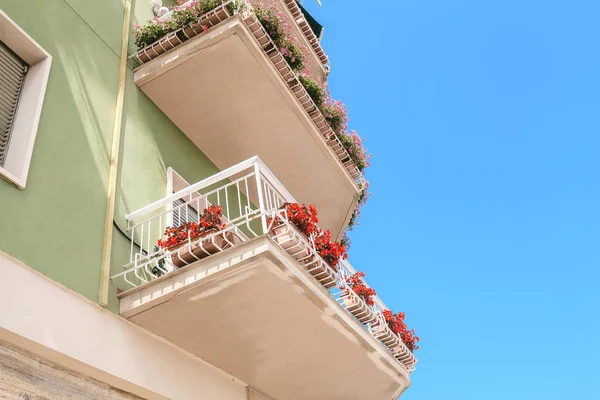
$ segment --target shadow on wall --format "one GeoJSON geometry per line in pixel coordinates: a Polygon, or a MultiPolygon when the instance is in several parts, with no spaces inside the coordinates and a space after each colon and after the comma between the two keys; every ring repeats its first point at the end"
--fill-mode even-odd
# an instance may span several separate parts
{"type": "MultiPolygon", "coordinates": [[[[25,263],[93,300],[97,301],[103,233],[103,223],[106,204],[106,182],[117,85],[119,60],[116,54],[64,0],[35,0],[27,2],[2,2],[0,6],[14,21],[53,56],[52,66],[26,189],[21,191],[5,182],[0,182],[0,190],[3,206],[0,210],[0,247],[25,263]]],[[[122,16],[121,0],[107,0],[104,7],[120,7],[122,16]]],[[[69,1],[79,5],[81,1],[69,1]]]]}
{"type": "MultiPolygon", "coordinates": [[[[190,183],[199,181],[220,171],[135,84],[133,80],[132,64],[130,61],[127,74],[120,148],[119,171],[117,183],[117,195],[115,207],[115,226],[113,240],[113,252],[111,262],[111,275],[123,271],[123,266],[129,262],[131,245],[125,215],[162,198],[167,195],[167,167],[172,167],[190,183]]],[[[149,3],[134,1],[132,13],[132,26],[137,23],[138,18],[144,22],[153,17],[149,3]]],[[[118,301],[116,297],[116,288],[111,283],[109,303],[109,308],[114,311],[118,311],[118,301]]],[[[133,34],[131,34],[129,44],[130,54],[135,51],[133,34]]]]}
{"type": "MultiPolygon", "coordinates": [[[[90,5],[84,0],[32,0],[26,3],[0,0],[0,8],[54,57],[26,189],[21,191],[5,181],[0,181],[0,222],[0,249],[94,301],[98,300],[106,202],[106,189],[118,83],[119,57],[115,51],[114,34],[104,33],[111,30],[121,32],[124,0],[107,0],[90,5]],[[96,14],[111,19],[104,21],[92,12],[101,8],[96,14]]],[[[127,74],[115,216],[119,228],[126,229],[124,215],[163,197],[166,193],[166,167],[171,166],[192,183],[218,172],[214,165],[134,84],[132,71],[128,69],[127,74]]],[[[129,241],[119,233],[114,232],[112,268],[119,271],[129,259],[129,241]]],[[[144,21],[151,17],[150,3],[134,0],[133,5],[144,21]]],[[[111,305],[117,304],[112,290],[111,305]]]]}

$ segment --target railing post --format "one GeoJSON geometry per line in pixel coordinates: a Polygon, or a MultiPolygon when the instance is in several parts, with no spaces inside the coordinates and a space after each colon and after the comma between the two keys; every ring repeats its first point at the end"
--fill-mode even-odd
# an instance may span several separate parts
{"type": "Polygon", "coordinates": [[[268,234],[267,219],[265,214],[266,212],[266,207],[264,201],[264,195],[262,189],[262,184],[260,167],[258,162],[255,162],[254,165],[255,176],[256,180],[259,206],[259,210],[261,215],[261,219],[263,234],[268,234]]]}

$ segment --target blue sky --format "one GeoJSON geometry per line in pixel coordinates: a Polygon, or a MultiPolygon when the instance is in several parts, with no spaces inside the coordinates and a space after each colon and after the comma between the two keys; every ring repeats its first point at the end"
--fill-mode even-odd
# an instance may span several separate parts
{"type": "Polygon", "coordinates": [[[600,399],[600,250],[600,30],[598,1],[554,1],[408,0],[380,2],[349,0],[324,0],[320,9],[313,0],[305,0],[305,5],[326,28],[323,44],[333,63],[330,85],[333,96],[344,101],[350,110],[350,126],[361,133],[374,157],[367,176],[372,183],[372,197],[362,214],[361,225],[352,232],[351,263],[367,273],[367,279],[391,309],[407,312],[407,321],[421,337],[418,368],[403,400],[600,399]]]}

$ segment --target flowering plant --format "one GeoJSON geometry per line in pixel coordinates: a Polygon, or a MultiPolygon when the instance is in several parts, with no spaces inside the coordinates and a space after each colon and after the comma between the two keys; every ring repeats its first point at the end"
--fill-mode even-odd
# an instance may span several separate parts
{"type": "Polygon", "coordinates": [[[356,273],[347,278],[346,281],[350,288],[361,298],[365,301],[368,306],[373,306],[374,302],[372,297],[376,295],[376,291],[366,285],[362,279],[366,274],[363,272],[356,272],[356,273]]]}
{"type": "Polygon", "coordinates": [[[284,203],[280,209],[285,210],[285,218],[299,229],[305,236],[310,236],[318,230],[317,224],[318,222],[318,218],[316,208],[314,205],[306,206],[305,204],[291,203],[284,203]]]}
{"type": "Polygon", "coordinates": [[[212,231],[224,229],[225,225],[222,221],[222,208],[219,206],[209,206],[205,211],[204,215],[200,216],[199,224],[195,222],[187,222],[177,227],[167,227],[165,231],[166,238],[165,240],[159,239],[157,244],[160,249],[168,249],[200,236],[204,236],[212,231]]]}
{"type": "Polygon", "coordinates": [[[364,140],[355,130],[347,131],[348,115],[345,105],[340,101],[332,98],[326,84],[322,85],[317,82],[306,74],[299,76],[300,82],[304,87],[311,98],[317,107],[321,112],[331,128],[337,136],[344,147],[347,151],[351,159],[358,169],[362,172],[370,165],[371,154],[369,154],[363,144],[364,140]]]}
{"type": "Polygon", "coordinates": [[[303,74],[298,77],[300,82],[304,87],[311,98],[317,107],[317,108],[321,109],[325,100],[325,91],[322,85],[318,83],[306,74],[303,74]]]}
{"type": "MultiPolygon", "coordinates": [[[[171,16],[169,19],[162,20],[155,18],[143,25],[134,25],[135,44],[140,49],[153,43],[170,33],[179,29],[195,25],[201,16],[213,10],[223,3],[219,0],[196,0],[186,4],[182,2],[178,5],[170,8],[171,16]]],[[[229,3],[227,6],[232,12],[238,8],[236,1],[229,3]]],[[[185,34],[178,35],[179,39],[184,40],[189,39],[185,34]]],[[[209,27],[203,26],[202,28],[205,32],[209,27]]]]}
{"type": "Polygon", "coordinates": [[[358,220],[360,217],[360,210],[366,203],[371,194],[368,190],[369,186],[369,182],[363,178],[358,182],[358,184],[360,191],[359,199],[351,217],[347,228],[351,231],[354,226],[358,225],[358,220]]]}
{"type": "Polygon", "coordinates": [[[338,135],[339,138],[342,144],[347,150],[351,159],[356,166],[361,172],[370,166],[370,162],[371,154],[369,154],[363,144],[364,138],[360,137],[355,130],[351,130],[350,132],[346,131],[338,135]]]}
{"type": "Polygon", "coordinates": [[[340,134],[346,129],[348,120],[347,111],[346,107],[341,101],[333,99],[328,89],[327,84],[320,84],[305,73],[298,78],[307,91],[309,95],[321,112],[332,129],[336,134],[340,134]]]}
{"type": "Polygon", "coordinates": [[[159,248],[164,249],[171,248],[176,246],[187,241],[196,237],[199,236],[201,230],[197,223],[193,222],[187,222],[177,227],[167,227],[165,231],[166,238],[165,240],[159,239],[157,243],[159,248]]]}
{"type": "Polygon", "coordinates": [[[334,132],[339,135],[340,134],[347,129],[348,116],[348,112],[344,104],[339,100],[335,100],[331,98],[327,92],[327,93],[325,102],[321,111],[322,111],[324,117],[334,132]]]}
{"type": "Polygon", "coordinates": [[[152,20],[142,26],[138,25],[134,25],[134,31],[135,43],[138,48],[142,48],[153,43],[166,35],[169,31],[169,27],[167,26],[157,18],[153,18],[152,20]]]}
{"type": "Polygon", "coordinates": [[[256,0],[251,1],[255,15],[284,58],[295,72],[300,72],[305,69],[307,49],[300,45],[298,39],[292,35],[292,23],[272,0],[265,4],[256,0]]]}
{"type": "Polygon", "coordinates": [[[323,232],[321,231],[314,237],[314,245],[315,249],[319,254],[333,269],[337,271],[337,267],[339,263],[340,259],[347,259],[347,254],[346,247],[339,242],[331,242],[331,232],[328,230],[323,232]]]}
{"type": "Polygon", "coordinates": [[[393,332],[398,335],[409,349],[409,350],[413,352],[419,349],[417,343],[421,340],[415,333],[414,329],[409,330],[407,326],[404,321],[405,316],[405,312],[400,312],[395,315],[391,310],[386,310],[383,312],[383,316],[390,329],[393,332]]]}
{"type": "Polygon", "coordinates": [[[217,230],[221,230],[225,228],[225,224],[223,223],[222,212],[222,208],[219,206],[212,205],[205,209],[204,213],[201,217],[199,222],[201,227],[204,232],[208,232],[217,230]]]}

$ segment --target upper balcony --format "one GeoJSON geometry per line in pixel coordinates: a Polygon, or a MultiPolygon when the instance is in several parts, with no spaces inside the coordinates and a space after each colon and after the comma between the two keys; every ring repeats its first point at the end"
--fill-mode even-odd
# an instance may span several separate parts
{"type": "Polygon", "coordinates": [[[327,261],[316,250],[316,238],[305,236],[282,210],[282,205],[297,201],[257,156],[253,157],[126,216],[132,238],[130,263],[124,267],[124,271],[112,277],[120,290],[122,316],[225,371],[275,399],[301,400],[344,399],[396,399],[408,386],[417,359],[400,338],[390,330],[382,314],[386,307],[377,297],[371,307],[350,288],[347,278],[356,272],[349,263],[327,261]],[[197,234],[197,225],[212,228],[197,234]]]}
{"type": "MultiPolygon", "coordinates": [[[[134,80],[143,92],[221,169],[258,154],[271,168],[299,201],[314,204],[320,209],[324,228],[330,229],[335,237],[341,237],[356,205],[360,194],[357,182],[360,172],[295,73],[267,33],[248,2],[244,0],[228,0],[209,12],[198,17],[196,23],[169,33],[157,41],[138,51],[135,57],[142,64],[134,71],[134,80]]],[[[294,1],[277,0],[283,10],[291,16],[299,35],[310,44],[311,62],[319,67],[311,70],[325,71],[323,62],[327,60],[318,42],[309,27],[294,1]]],[[[161,18],[168,20],[171,16],[167,14],[161,18]]]]}

